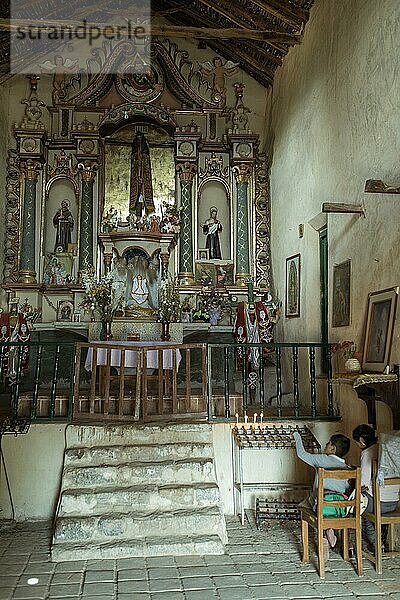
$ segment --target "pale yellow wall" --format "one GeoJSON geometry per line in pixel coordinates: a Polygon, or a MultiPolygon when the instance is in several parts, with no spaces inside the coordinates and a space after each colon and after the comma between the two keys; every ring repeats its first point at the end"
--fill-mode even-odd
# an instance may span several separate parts
{"type": "MultiPolygon", "coordinates": [[[[40,425],[32,425],[27,434],[23,434],[16,437],[12,435],[4,435],[2,441],[2,448],[15,510],[15,517],[17,521],[32,520],[45,520],[53,518],[58,497],[65,443],[64,439],[65,425],[44,424],[40,425]]],[[[0,465],[0,518],[11,518],[11,506],[8,494],[3,464],[0,465]]]]}
{"type": "MultiPolygon", "coordinates": [[[[400,52],[400,3],[396,0],[319,0],[313,7],[302,45],[291,49],[283,65],[277,72],[274,86],[271,128],[265,138],[266,145],[274,141],[271,181],[272,211],[272,256],[276,290],[284,297],[285,258],[300,251],[302,260],[301,319],[281,319],[279,330],[286,340],[314,341],[319,339],[319,288],[318,233],[307,223],[320,212],[322,202],[365,203],[366,218],[349,215],[328,215],[329,275],[331,280],[333,266],[349,258],[352,262],[352,316],[350,326],[330,329],[330,341],[353,339],[361,346],[368,293],[400,284],[400,264],[398,260],[400,237],[400,216],[399,195],[364,194],[365,181],[370,178],[400,185],[400,137],[398,123],[400,100],[399,56],[400,52]],[[298,239],[298,226],[305,223],[304,239],[298,239]]],[[[396,324],[391,363],[400,361],[399,331],[396,324]]]]}

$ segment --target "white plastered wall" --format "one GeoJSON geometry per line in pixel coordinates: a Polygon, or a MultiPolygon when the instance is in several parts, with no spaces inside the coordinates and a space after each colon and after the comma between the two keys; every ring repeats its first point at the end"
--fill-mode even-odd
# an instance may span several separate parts
{"type": "MultiPolygon", "coordinates": [[[[398,122],[400,99],[399,55],[400,51],[400,3],[396,0],[334,0],[319,0],[313,7],[302,45],[291,49],[282,66],[277,72],[274,85],[271,126],[266,135],[266,146],[274,142],[271,176],[272,214],[272,259],[276,290],[283,300],[285,287],[285,257],[301,252],[301,318],[280,320],[279,329],[286,341],[318,341],[320,336],[319,297],[319,265],[318,234],[308,223],[320,213],[322,202],[365,204],[366,218],[351,214],[328,215],[329,273],[329,299],[331,304],[332,267],[350,258],[352,262],[351,301],[351,322],[348,327],[330,328],[329,341],[352,339],[362,349],[368,293],[400,284],[400,264],[397,257],[400,240],[400,211],[398,195],[367,194],[363,192],[366,179],[382,179],[385,183],[400,185],[400,136],[398,122]],[[298,238],[298,224],[305,224],[305,238],[298,238]]],[[[396,323],[390,364],[400,361],[399,329],[396,323]]]]}

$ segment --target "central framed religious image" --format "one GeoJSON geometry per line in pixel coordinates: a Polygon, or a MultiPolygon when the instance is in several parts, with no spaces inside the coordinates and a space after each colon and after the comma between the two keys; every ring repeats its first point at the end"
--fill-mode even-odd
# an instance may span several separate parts
{"type": "Polygon", "coordinates": [[[350,323],[350,283],[351,263],[350,259],[333,267],[333,275],[332,320],[332,327],[337,327],[348,326],[350,323]]]}
{"type": "Polygon", "coordinates": [[[291,256],[286,259],[286,283],[285,306],[285,316],[289,318],[296,317],[300,317],[300,253],[295,255],[291,256]]]}
{"type": "Polygon", "coordinates": [[[386,290],[370,293],[368,297],[368,307],[364,342],[363,361],[362,365],[363,371],[370,371],[383,373],[390,360],[390,356],[397,303],[398,293],[399,288],[395,287],[386,290]]]}
{"type": "Polygon", "coordinates": [[[61,321],[70,322],[73,320],[74,306],[72,302],[64,300],[66,301],[60,300],[62,301],[58,301],[57,316],[57,321],[61,321]]]}

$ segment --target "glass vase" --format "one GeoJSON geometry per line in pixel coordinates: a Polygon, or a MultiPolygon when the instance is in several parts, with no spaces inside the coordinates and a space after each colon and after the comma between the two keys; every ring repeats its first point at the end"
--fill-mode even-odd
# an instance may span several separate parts
{"type": "Polygon", "coordinates": [[[112,320],[106,319],[101,320],[100,340],[104,341],[108,341],[112,339],[112,320]]]}

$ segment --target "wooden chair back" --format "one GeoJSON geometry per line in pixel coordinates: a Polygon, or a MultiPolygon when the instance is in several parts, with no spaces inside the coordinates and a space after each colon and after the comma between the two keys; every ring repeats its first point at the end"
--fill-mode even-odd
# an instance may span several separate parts
{"type": "Polygon", "coordinates": [[[357,572],[360,577],[363,573],[361,537],[361,480],[360,468],[331,469],[318,468],[317,508],[315,513],[311,508],[301,508],[303,552],[303,562],[309,562],[308,530],[310,524],[317,532],[318,570],[321,578],[325,577],[325,566],[323,552],[323,533],[328,529],[343,530],[343,556],[345,560],[349,560],[349,529],[355,529],[357,566],[357,572]],[[345,480],[354,479],[355,493],[352,499],[329,501],[324,498],[329,489],[326,483],[326,479],[345,480]],[[324,507],[337,508],[344,512],[343,516],[323,516],[324,507]]]}
{"type": "MultiPolygon", "coordinates": [[[[377,473],[378,469],[376,460],[373,463],[373,483],[374,509],[372,513],[365,513],[364,517],[375,525],[375,550],[374,554],[368,551],[364,553],[365,557],[375,564],[376,571],[382,575],[383,563],[383,558],[390,558],[400,555],[400,551],[395,551],[394,546],[394,526],[400,523],[400,513],[399,509],[395,511],[381,514],[381,487],[378,480],[377,473]],[[389,551],[383,554],[382,549],[382,525],[389,525],[389,535],[388,539],[389,545],[389,551]]],[[[396,485],[400,485],[400,476],[395,477],[388,477],[384,478],[384,486],[396,485]]]]}

